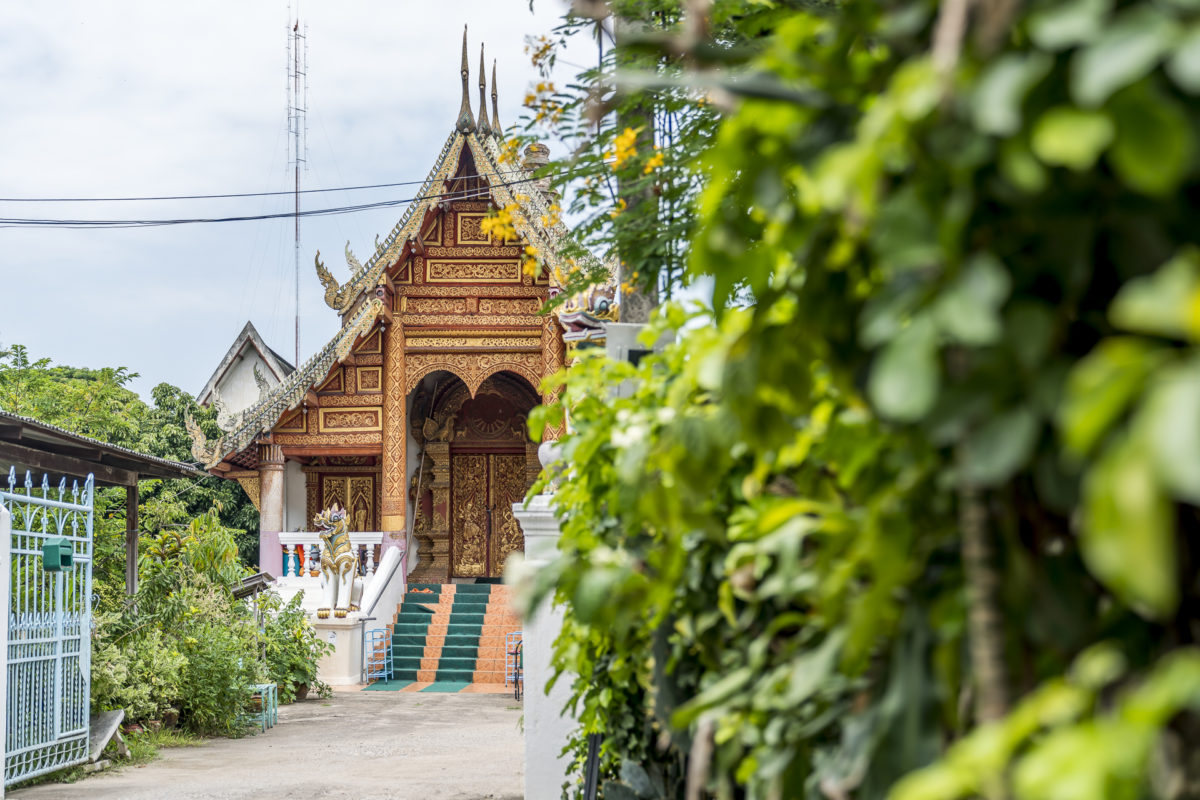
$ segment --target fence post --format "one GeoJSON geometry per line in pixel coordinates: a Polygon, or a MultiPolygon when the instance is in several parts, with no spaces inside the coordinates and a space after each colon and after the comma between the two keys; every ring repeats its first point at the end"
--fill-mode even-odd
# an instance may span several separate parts
{"type": "Polygon", "coordinates": [[[0,746],[5,750],[0,771],[0,799],[5,796],[5,775],[7,760],[7,725],[9,717],[8,690],[8,622],[10,615],[11,589],[11,544],[12,522],[10,511],[0,502],[0,652],[4,658],[3,666],[0,670],[0,746]]]}
{"type": "MultiPolygon", "coordinates": [[[[570,695],[570,680],[564,675],[547,694],[546,686],[552,674],[551,659],[553,644],[563,627],[563,608],[552,605],[551,598],[546,598],[525,619],[523,625],[525,768],[525,797],[531,800],[560,797],[563,782],[575,778],[567,773],[571,762],[560,754],[577,725],[565,708],[570,695]]],[[[532,498],[527,508],[523,503],[513,504],[513,512],[523,529],[525,545],[525,569],[531,572],[543,568],[558,557],[557,544],[562,531],[551,507],[553,494],[545,493],[532,498]]],[[[544,466],[558,457],[553,447],[544,443],[538,452],[544,466]]]]}

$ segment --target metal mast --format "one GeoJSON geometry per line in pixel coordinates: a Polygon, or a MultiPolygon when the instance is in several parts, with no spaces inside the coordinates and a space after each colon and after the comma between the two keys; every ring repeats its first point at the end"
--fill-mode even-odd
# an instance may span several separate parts
{"type": "MultiPolygon", "coordinates": [[[[289,19],[287,72],[288,78],[287,99],[290,160],[294,175],[294,365],[299,368],[299,337],[300,333],[299,312],[300,235],[300,181],[301,165],[307,163],[307,24],[302,29],[299,23],[297,7],[297,19],[289,19]]],[[[289,18],[292,10],[289,4],[289,18]]]]}

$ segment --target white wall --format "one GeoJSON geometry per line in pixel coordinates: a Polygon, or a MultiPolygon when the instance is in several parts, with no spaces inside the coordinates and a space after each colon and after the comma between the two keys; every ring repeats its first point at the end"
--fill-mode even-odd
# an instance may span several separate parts
{"type": "Polygon", "coordinates": [[[232,414],[245,410],[255,403],[259,397],[259,389],[254,376],[255,365],[273,388],[278,382],[257,351],[248,345],[218,382],[216,386],[227,411],[232,414]]]}
{"type": "Polygon", "coordinates": [[[311,530],[311,520],[306,519],[307,512],[306,485],[305,476],[299,463],[294,461],[286,461],[283,476],[284,510],[283,531],[311,530]]]}

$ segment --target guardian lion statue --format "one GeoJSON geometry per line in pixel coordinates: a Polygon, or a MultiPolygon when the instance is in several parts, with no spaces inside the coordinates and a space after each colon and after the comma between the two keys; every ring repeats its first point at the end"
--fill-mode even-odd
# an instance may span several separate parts
{"type": "Polygon", "coordinates": [[[318,618],[327,619],[331,612],[335,618],[345,618],[349,612],[358,610],[364,584],[358,573],[358,555],[350,540],[347,511],[335,504],[318,515],[313,521],[321,542],[320,568],[323,604],[317,611],[318,618]]]}

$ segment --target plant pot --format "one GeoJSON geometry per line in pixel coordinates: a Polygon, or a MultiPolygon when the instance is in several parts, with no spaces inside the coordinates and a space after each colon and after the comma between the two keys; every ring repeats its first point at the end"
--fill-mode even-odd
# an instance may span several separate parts
{"type": "Polygon", "coordinates": [[[315,578],[320,577],[320,571],[318,570],[312,569],[314,570],[309,570],[310,577],[311,577],[315,578]]]}
{"type": "Polygon", "coordinates": [[[125,734],[135,734],[143,732],[143,728],[140,724],[134,723],[128,723],[122,726],[122,727],[125,734]]]}
{"type": "Polygon", "coordinates": [[[295,699],[299,701],[305,700],[309,691],[309,684],[305,683],[299,683],[294,685],[295,699]]]}
{"type": "Polygon", "coordinates": [[[178,710],[172,708],[164,709],[162,723],[163,728],[168,729],[174,729],[178,723],[179,718],[179,714],[178,710]]]}

